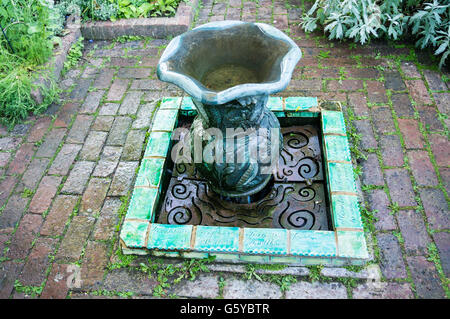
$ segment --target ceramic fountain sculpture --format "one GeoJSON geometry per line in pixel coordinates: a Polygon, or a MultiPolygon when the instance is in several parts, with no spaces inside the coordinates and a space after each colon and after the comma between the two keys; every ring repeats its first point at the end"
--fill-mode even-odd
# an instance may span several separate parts
{"type": "Polygon", "coordinates": [[[271,178],[271,171],[266,169],[270,162],[267,158],[280,151],[282,144],[280,125],[276,117],[266,106],[269,95],[284,90],[290,81],[294,67],[301,57],[301,52],[297,45],[281,31],[267,24],[236,21],[209,22],[173,39],[166,48],[158,64],[157,73],[159,79],[176,85],[190,95],[197,109],[198,113],[191,126],[190,143],[193,152],[196,138],[200,138],[203,148],[215,149],[216,160],[212,161],[207,155],[194,164],[200,175],[206,179],[213,190],[226,197],[239,197],[252,195],[264,188],[271,178]],[[266,157],[260,156],[256,159],[251,150],[263,146],[267,150],[266,157]],[[258,139],[250,138],[241,132],[251,130],[267,133],[258,135],[258,139]],[[213,135],[214,130],[219,130],[219,134],[213,135]],[[275,139],[272,132],[279,132],[275,139]],[[224,158],[222,162],[216,159],[224,158]]]}

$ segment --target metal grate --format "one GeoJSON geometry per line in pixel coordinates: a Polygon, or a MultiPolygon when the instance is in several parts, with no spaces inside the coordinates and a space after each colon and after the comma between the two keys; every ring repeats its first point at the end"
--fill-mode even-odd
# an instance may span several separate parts
{"type": "Polygon", "coordinates": [[[157,218],[157,222],[163,224],[175,224],[221,226],[231,226],[255,228],[279,228],[305,230],[329,230],[324,187],[321,147],[319,143],[318,128],[312,125],[282,127],[283,139],[283,149],[280,155],[278,169],[272,180],[264,190],[250,202],[234,202],[223,198],[211,190],[207,182],[200,177],[193,165],[184,163],[175,165],[170,181],[157,218]]]}

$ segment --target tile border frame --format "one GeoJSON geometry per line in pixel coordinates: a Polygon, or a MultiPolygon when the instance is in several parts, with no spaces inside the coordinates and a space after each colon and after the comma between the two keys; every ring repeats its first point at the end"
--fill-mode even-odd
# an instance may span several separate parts
{"type": "MultiPolygon", "coordinates": [[[[174,233],[182,234],[173,239],[185,243],[182,247],[169,246],[157,242],[167,243],[167,238],[154,238],[152,228],[158,224],[154,222],[154,210],[159,196],[155,196],[152,210],[147,219],[128,217],[134,213],[127,211],[120,235],[123,254],[151,254],[159,256],[191,258],[206,258],[211,255],[216,256],[216,260],[226,262],[279,263],[293,265],[325,265],[329,266],[362,265],[368,261],[369,257],[362,224],[354,177],[353,170],[344,170],[345,180],[349,181],[348,185],[344,185],[337,191],[331,188],[337,181],[329,180],[334,176],[336,167],[343,165],[352,167],[351,161],[338,161],[330,159],[334,153],[328,150],[326,146],[332,140],[331,136],[347,136],[343,114],[339,107],[332,110],[322,109],[315,97],[270,97],[268,105],[278,117],[294,117],[319,118],[322,132],[322,147],[329,201],[331,220],[334,230],[323,231],[301,230],[286,230],[271,228],[241,228],[232,231],[232,247],[224,248],[219,235],[207,239],[209,244],[197,245],[197,236],[203,236],[203,230],[197,233],[197,229],[231,228],[219,226],[202,226],[161,224],[165,229],[174,228],[174,233]],[[277,247],[270,249],[270,237],[273,232],[280,233],[283,248],[277,247]],[[292,247],[298,238],[306,235],[308,239],[315,238],[316,242],[309,242],[304,248],[299,245],[292,247]],[[251,233],[259,234],[248,248],[250,238],[245,235],[251,233]],[[352,203],[348,207],[341,203],[344,198],[352,203]],[[129,233],[135,230],[140,232],[137,234],[129,233]],[[293,101],[301,105],[292,105],[293,101]],[[141,226],[147,222],[148,227],[141,226]],[[137,230],[136,224],[142,227],[137,230]],[[142,234],[144,228],[146,233],[142,234]]],[[[157,112],[170,110],[178,114],[192,115],[196,112],[189,97],[166,97],[162,99],[157,112]]],[[[351,160],[348,139],[339,145],[334,145],[351,160]]],[[[176,120],[171,130],[177,126],[176,120]]],[[[162,192],[158,187],[158,195],[162,192]]],[[[141,179],[146,177],[136,176],[141,179]]],[[[140,169],[138,175],[142,174],[140,169]]]]}

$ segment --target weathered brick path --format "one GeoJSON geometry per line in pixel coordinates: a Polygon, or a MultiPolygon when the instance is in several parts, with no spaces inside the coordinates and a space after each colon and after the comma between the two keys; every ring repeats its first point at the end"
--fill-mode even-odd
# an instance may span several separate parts
{"type": "MultiPolygon", "coordinates": [[[[310,96],[341,101],[346,111],[348,126],[354,145],[355,170],[360,172],[360,192],[363,200],[366,234],[371,249],[372,260],[368,269],[347,268],[291,267],[275,270],[256,269],[256,274],[266,274],[260,282],[249,267],[209,263],[210,272],[199,272],[195,281],[183,280],[167,289],[168,296],[200,297],[293,298],[311,297],[328,298],[444,298],[449,296],[450,246],[448,199],[450,176],[450,147],[448,136],[450,90],[439,72],[422,68],[407,47],[394,48],[385,44],[374,44],[364,47],[329,42],[319,34],[306,35],[297,27],[304,5],[298,0],[288,10],[283,2],[227,0],[221,1],[203,0],[196,19],[196,24],[225,19],[268,22],[291,35],[297,42],[304,54],[284,95],[310,96]],[[286,292],[281,289],[277,275],[297,279],[286,292]],[[382,283],[366,279],[379,275],[382,283]]],[[[84,57],[78,68],[68,72],[62,82],[61,103],[53,105],[44,115],[33,117],[10,132],[0,126],[0,298],[38,297],[42,298],[135,297],[153,297],[158,280],[154,260],[149,265],[148,258],[126,258],[118,252],[118,233],[134,179],[158,97],[183,94],[179,90],[156,80],[155,67],[168,39],[119,43],[86,42],[84,57]],[[76,272],[80,265],[81,286],[68,289],[66,282],[68,277],[76,272]],[[139,269],[141,263],[150,267],[150,277],[139,269]]],[[[171,261],[163,260],[156,267],[161,268],[171,261]]]]}

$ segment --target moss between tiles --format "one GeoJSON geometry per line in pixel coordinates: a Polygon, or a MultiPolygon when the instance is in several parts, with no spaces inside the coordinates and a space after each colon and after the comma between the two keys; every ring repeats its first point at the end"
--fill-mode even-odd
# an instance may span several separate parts
{"type": "Polygon", "coordinates": [[[188,128],[196,112],[191,98],[163,98],[154,120],[120,236],[124,253],[193,258],[206,258],[212,255],[216,257],[216,261],[263,263],[280,263],[294,265],[362,265],[368,258],[366,244],[361,219],[343,114],[338,106],[331,103],[319,105],[315,97],[270,97],[268,106],[276,115],[281,123],[284,142],[278,170],[266,188],[253,198],[248,198],[248,202],[231,202],[211,191],[192,165],[174,164],[171,159],[172,133],[176,127],[188,128]]]}

